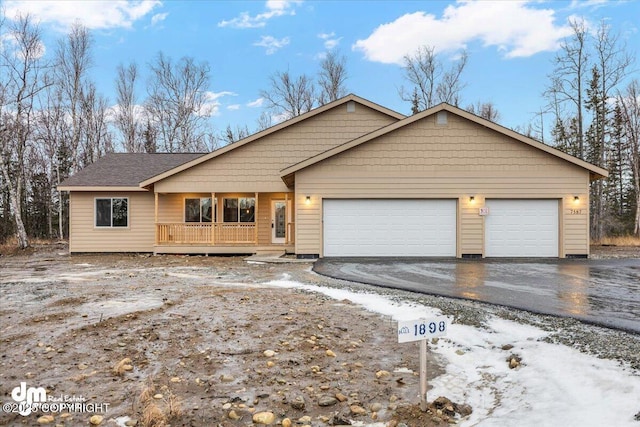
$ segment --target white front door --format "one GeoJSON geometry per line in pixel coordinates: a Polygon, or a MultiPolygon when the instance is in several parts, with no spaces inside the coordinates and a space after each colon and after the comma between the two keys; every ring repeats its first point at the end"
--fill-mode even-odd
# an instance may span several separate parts
{"type": "Polygon", "coordinates": [[[272,202],[272,243],[279,244],[284,244],[286,238],[287,218],[286,205],[286,201],[282,200],[276,200],[272,202]]]}

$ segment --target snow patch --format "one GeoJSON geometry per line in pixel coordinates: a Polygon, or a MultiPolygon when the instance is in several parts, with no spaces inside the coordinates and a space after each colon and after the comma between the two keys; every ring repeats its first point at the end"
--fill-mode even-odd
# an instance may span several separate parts
{"type": "MultiPolygon", "coordinates": [[[[549,334],[540,328],[490,316],[484,329],[454,323],[450,324],[447,337],[439,339],[436,345],[429,343],[430,351],[438,354],[446,363],[446,373],[431,381],[430,399],[443,395],[456,402],[470,404],[474,410],[471,416],[458,425],[464,426],[495,426],[516,425],[520,427],[537,427],[545,425],[596,427],[607,425],[622,427],[639,427],[633,417],[640,409],[640,373],[611,360],[600,359],[564,345],[546,343],[541,340],[549,334]],[[522,358],[522,366],[510,370],[506,360],[513,353],[522,358]],[[506,343],[514,346],[509,350],[501,350],[506,343]]],[[[408,320],[441,315],[440,310],[414,303],[398,303],[382,295],[305,284],[290,280],[290,275],[285,275],[282,280],[267,282],[270,286],[301,289],[326,295],[337,300],[349,300],[371,311],[399,320],[408,320]]]]}

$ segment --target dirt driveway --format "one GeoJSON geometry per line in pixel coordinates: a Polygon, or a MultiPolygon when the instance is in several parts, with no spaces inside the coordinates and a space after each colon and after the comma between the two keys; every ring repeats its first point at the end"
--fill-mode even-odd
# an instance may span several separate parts
{"type": "MultiPolygon", "coordinates": [[[[437,418],[416,412],[418,385],[416,347],[398,344],[394,326],[387,318],[366,311],[348,300],[338,301],[319,294],[264,285],[287,276],[310,284],[330,281],[311,272],[308,264],[283,265],[247,263],[242,258],[127,255],[66,256],[60,247],[24,256],[0,256],[0,398],[4,411],[0,415],[0,425],[30,425],[49,424],[59,426],[89,425],[90,420],[105,425],[239,426],[252,425],[259,412],[285,426],[288,418],[299,425],[319,426],[382,422],[392,426],[404,420],[410,425],[446,425],[446,413],[437,418]],[[78,404],[74,410],[35,411],[27,417],[11,412],[12,390],[24,381],[26,387],[44,387],[50,402],[78,404]]],[[[430,377],[439,375],[438,360],[430,360],[430,377]]],[[[451,406],[464,414],[470,408],[451,406]]]]}

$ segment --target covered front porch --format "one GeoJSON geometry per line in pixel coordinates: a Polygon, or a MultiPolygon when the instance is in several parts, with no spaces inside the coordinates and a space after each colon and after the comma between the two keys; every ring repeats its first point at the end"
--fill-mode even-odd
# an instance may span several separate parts
{"type": "Polygon", "coordinates": [[[295,225],[293,221],[293,193],[155,193],[155,238],[154,253],[246,254],[275,251],[293,253],[295,248],[295,225]]]}

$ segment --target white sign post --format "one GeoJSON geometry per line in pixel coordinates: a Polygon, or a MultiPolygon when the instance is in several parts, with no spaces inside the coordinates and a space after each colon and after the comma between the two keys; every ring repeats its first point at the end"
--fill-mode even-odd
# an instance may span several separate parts
{"type": "Polygon", "coordinates": [[[421,319],[409,321],[398,321],[398,342],[403,343],[407,342],[420,341],[420,407],[422,411],[427,411],[427,340],[429,339],[446,335],[448,324],[447,318],[443,317],[429,319],[421,319]]]}

